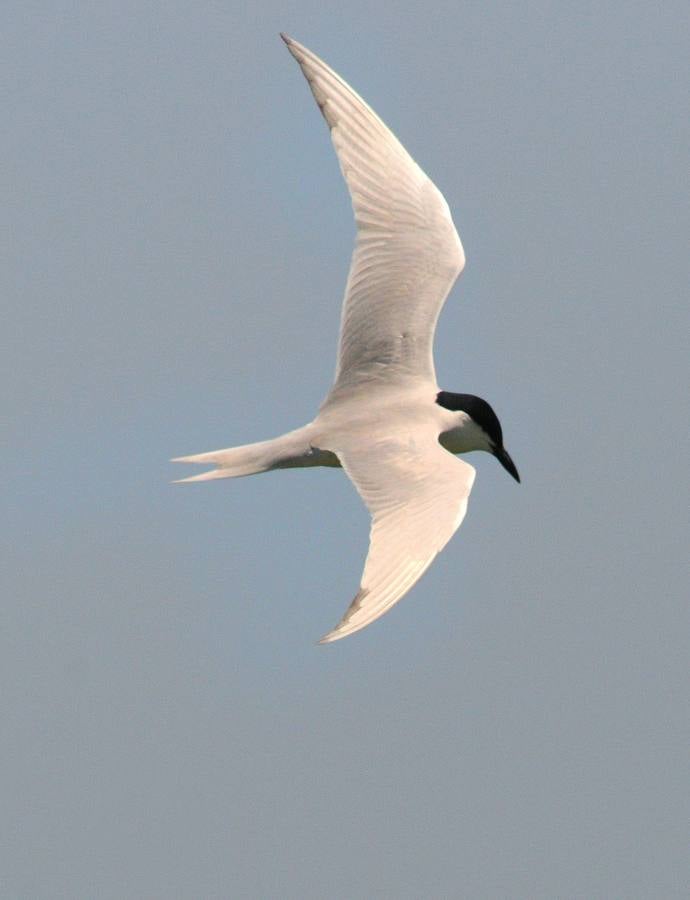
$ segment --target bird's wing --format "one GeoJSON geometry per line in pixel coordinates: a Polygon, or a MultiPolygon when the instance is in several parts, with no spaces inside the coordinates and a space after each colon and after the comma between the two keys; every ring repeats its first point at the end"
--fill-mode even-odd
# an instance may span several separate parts
{"type": "Polygon", "coordinates": [[[334,641],[360,630],[385,613],[414,585],[452,536],[465,516],[468,499],[475,477],[475,468],[441,448],[434,431],[430,427],[396,431],[392,436],[370,437],[364,450],[361,445],[336,451],[341,463],[372,515],[369,549],[359,591],[339,624],[321,639],[321,644],[334,641]]]}
{"type": "Polygon", "coordinates": [[[434,382],[433,339],[437,319],[448,292],[464,267],[465,255],[444,197],[373,110],[339,76],[309,50],[285,35],[281,36],[300,65],[331,132],[332,139],[351,197],[358,231],[342,311],[339,351],[333,392],[339,393],[360,382],[380,378],[393,383],[410,377],[434,382]]]}

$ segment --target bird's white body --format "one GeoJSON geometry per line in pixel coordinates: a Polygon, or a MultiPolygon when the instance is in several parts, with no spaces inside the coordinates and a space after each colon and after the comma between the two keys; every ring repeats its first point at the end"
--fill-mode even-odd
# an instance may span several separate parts
{"type": "Polygon", "coordinates": [[[412,587],[454,533],[464,516],[475,473],[473,467],[451,455],[476,450],[503,451],[499,428],[494,440],[465,410],[440,403],[433,362],[433,340],[436,323],[446,296],[465,263],[464,253],[444,197],[373,111],[335,72],[303,46],[284,36],[288,49],[299,63],[327,123],[352,200],[357,226],[357,237],[344,299],[335,382],[312,423],[270,441],[179,458],[181,462],[212,464],[217,468],[183,481],[203,481],[292,467],[343,466],[372,515],[370,546],[359,591],[339,625],[322,639],[326,643],[357,631],[384,613],[412,587]]]}

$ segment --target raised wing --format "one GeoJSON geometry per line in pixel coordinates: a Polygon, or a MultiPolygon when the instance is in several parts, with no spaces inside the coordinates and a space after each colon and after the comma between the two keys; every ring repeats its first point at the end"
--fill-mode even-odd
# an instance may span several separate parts
{"type": "Polygon", "coordinates": [[[392,437],[371,438],[364,449],[338,450],[338,457],[372,515],[369,549],[359,591],[339,624],[321,639],[321,644],[334,641],[360,630],[382,615],[407,593],[426,570],[457,529],[465,516],[468,499],[475,477],[475,468],[448,453],[438,442],[434,431],[430,428],[407,433],[398,432],[392,437]]]}
{"type": "Polygon", "coordinates": [[[343,305],[336,378],[332,393],[346,391],[350,386],[373,379],[391,381],[422,378],[434,383],[433,338],[437,319],[446,296],[464,266],[465,256],[445,199],[373,110],[327,65],[303,46],[282,34],[282,38],[299,63],[327,123],[352,200],[358,230],[343,305]]]}

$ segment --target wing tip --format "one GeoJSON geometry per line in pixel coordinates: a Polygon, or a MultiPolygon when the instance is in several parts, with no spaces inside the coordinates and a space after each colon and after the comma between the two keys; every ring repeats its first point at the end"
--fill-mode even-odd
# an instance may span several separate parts
{"type": "Polygon", "coordinates": [[[350,635],[352,631],[341,628],[341,623],[333,629],[325,634],[317,641],[317,645],[325,645],[342,639],[350,635]]]}
{"type": "Polygon", "coordinates": [[[280,37],[283,41],[292,55],[300,62],[299,54],[304,48],[296,41],[284,32],[279,32],[280,37]]]}
{"type": "Polygon", "coordinates": [[[317,643],[321,645],[334,642],[350,635],[360,630],[369,624],[370,620],[355,624],[352,623],[352,617],[361,608],[363,600],[369,592],[365,587],[360,589],[348,608],[345,614],[335,627],[321,637],[317,643]]]}

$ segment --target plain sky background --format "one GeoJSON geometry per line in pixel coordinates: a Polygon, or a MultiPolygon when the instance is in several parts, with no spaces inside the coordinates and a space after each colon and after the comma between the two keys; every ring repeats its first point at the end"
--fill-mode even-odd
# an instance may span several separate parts
{"type": "Polygon", "coordinates": [[[0,661],[2,811],[0,893],[3,898],[525,898],[685,898],[690,880],[687,572],[685,564],[687,489],[687,283],[688,227],[688,3],[302,2],[4,3],[0,52],[3,100],[1,381],[4,460],[0,661]],[[178,488],[168,482],[189,472],[167,458],[269,437],[310,420],[330,383],[353,230],[350,206],[325,127],[299,69],[277,36],[283,29],[321,55],[372,104],[448,197],[469,261],[442,315],[436,342],[437,373],[443,388],[477,393],[493,403],[524,482],[518,487],[489,455],[472,455],[478,474],[465,525],[402,604],[364,633],[324,648],[314,642],[339,619],[358,586],[369,519],[343,472],[319,469],[178,488]]]}

